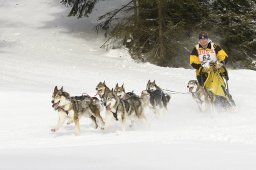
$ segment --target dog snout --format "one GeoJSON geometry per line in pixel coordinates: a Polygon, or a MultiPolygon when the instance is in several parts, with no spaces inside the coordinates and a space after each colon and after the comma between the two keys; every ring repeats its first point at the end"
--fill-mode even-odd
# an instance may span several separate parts
{"type": "Polygon", "coordinates": [[[51,103],[53,104],[54,102],[52,99],[51,103]]]}

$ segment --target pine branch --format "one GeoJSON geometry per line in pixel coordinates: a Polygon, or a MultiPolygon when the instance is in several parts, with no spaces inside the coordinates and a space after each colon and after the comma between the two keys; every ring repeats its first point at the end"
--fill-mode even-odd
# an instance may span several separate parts
{"type": "Polygon", "coordinates": [[[59,3],[61,3],[68,6],[72,6],[70,13],[69,12],[68,16],[77,16],[79,18],[84,17],[82,16],[88,17],[89,13],[90,15],[95,5],[99,0],[63,0],[59,3]]]}
{"type": "Polygon", "coordinates": [[[134,2],[132,1],[131,1],[122,7],[123,8],[117,9],[113,10],[115,11],[109,12],[99,17],[98,20],[101,20],[107,17],[108,18],[104,21],[100,23],[96,26],[96,30],[98,31],[100,27],[101,28],[104,30],[108,30],[109,28],[109,26],[113,20],[114,17],[120,12],[124,9],[128,7],[129,7],[130,4],[134,2]]]}

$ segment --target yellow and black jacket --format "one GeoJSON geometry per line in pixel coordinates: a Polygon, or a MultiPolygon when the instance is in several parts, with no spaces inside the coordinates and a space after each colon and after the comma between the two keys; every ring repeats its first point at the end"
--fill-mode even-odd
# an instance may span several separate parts
{"type": "Polygon", "coordinates": [[[194,68],[196,69],[196,75],[200,74],[199,73],[199,70],[201,66],[201,63],[199,57],[199,52],[202,51],[209,51],[214,50],[215,54],[216,52],[216,57],[218,61],[226,63],[227,61],[228,56],[224,50],[220,48],[221,47],[217,45],[212,42],[209,42],[207,48],[205,49],[199,44],[196,45],[193,49],[191,54],[190,55],[190,65],[194,68]]]}

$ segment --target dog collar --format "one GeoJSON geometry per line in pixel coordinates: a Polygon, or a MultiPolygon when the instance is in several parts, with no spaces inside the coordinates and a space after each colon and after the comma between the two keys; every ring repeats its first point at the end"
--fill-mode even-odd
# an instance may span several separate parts
{"type": "Polygon", "coordinates": [[[60,107],[57,108],[57,109],[62,111],[66,113],[68,116],[69,112],[68,111],[60,107]]]}

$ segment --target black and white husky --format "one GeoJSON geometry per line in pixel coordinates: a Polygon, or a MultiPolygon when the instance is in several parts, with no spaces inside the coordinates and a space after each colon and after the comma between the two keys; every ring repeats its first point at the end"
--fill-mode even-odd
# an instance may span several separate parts
{"type": "MultiPolygon", "coordinates": [[[[155,80],[152,82],[149,80],[147,84],[146,89],[147,93],[149,93],[149,102],[151,106],[152,106],[155,113],[159,111],[156,110],[158,110],[157,108],[161,109],[164,108],[167,110],[167,106],[170,100],[170,95],[164,92],[160,87],[156,85],[155,80]]],[[[144,93],[145,95],[145,92],[144,93]]]]}
{"type": "Polygon", "coordinates": [[[83,116],[91,118],[95,125],[95,129],[99,126],[102,130],[104,127],[104,122],[100,114],[100,112],[99,107],[100,109],[99,103],[97,98],[93,98],[87,95],[78,96],[70,97],[70,94],[64,91],[63,90],[63,86],[60,90],[56,86],[52,95],[52,107],[56,110],[57,110],[59,114],[59,118],[57,124],[55,128],[51,129],[52,132],[55,132],[61,128],[65,122],[66,118],[69,118],[69,123],[74,122],[75,124],[75,131],[76,135],[80,135],[80,130],[79,119],[83,116]]]}

